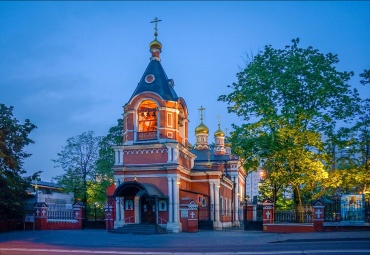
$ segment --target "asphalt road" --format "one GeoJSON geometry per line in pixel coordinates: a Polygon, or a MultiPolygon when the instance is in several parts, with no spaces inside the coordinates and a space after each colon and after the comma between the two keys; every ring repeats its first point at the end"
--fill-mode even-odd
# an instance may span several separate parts
{"type": "Polygon", "coordinates": [[[58,231],[19,231],[4,233],[0,233],[0,255],[17,254],[23,255],[28,254],[46,255],[53,254],[158,254],[273,254],[370,254],[370,231],[354,232],[299,233],[293,234],[281,234],[263,233],[259,231],[248,232],[244,231],[201,231],[197,233],[189,233],[154,235],[117,234],[107,232],[103,230],[84,230],[66,231],[60,230],[58,231]]]}

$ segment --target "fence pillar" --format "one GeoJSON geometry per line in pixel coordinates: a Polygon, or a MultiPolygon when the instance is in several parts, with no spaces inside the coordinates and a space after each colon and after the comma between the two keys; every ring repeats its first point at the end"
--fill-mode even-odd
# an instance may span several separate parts
{"type": "Polygon", "coordinates": [[[274,222],[274,206],[273,202],[269,199],[267,199],[263,201],[263,214],[262,216],[263,220],[263,224],[272,223],[274,222]]]}
{"type": "Polygon", "coordinates": [[[108,204],[104,207],[105,215],[105,224],[106,230],[112,230],[114,222],[113,207],[113,206],[108,204]]]}
{"type": "Polygon", "coordinates": [[[313,207],[313,216],[314,232],[323,232],[324,211],[324,203],[319,200],[318,200],[314,202],[313,207]]]}
{"type": "Polygon", "coordinates": [[[78,222],[78,226],[80,230],[81,229],[83,228],[83,223],[84,217],[83,219],[84,213],[83,214],[84,207],[81,202],[78,202],[73,205],[74,217],[78,222]]]}
{"type": "Polygon", "coordinates": [[[47,224],[48,206],[44,203],[40,202],[42,203],[36,203],[34,207],[35,211],[35,229],[38,230],[47,230],[48,228],[47,224]]]}

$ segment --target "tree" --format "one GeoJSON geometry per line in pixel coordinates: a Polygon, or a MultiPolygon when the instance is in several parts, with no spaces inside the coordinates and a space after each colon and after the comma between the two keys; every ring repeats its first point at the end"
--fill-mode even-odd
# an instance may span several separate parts
{"type": "MultiPolygon", "coordinates": [[[[330,187],[338,188],[342,192],[367,194],[369,192],[370,180],[370,98],[365,98],[358,102],[358,108],[354,115],[355,117],[353,126],[349,128],[343,128],[341,133],[342,135],[342,146],[338,147],[339,151],[341,152],[336,159],[336,169],[330,174],[337,182],[328,183],[329,188],[330,187]]],[[[364,85],[370,84],[370,71],[366,70],[359,76],[363,78],[360,83],[364,85]]]]}
{"type": "Polygon", "coordinates": [[[20,124],[18,120],[13,115],[13,107],[8,107],[3,104],[0,104],[0,188],[0,215],[14,216],[18,216],[22,210],[22,199],[27,196],[26,189],[30,182],[29,178],[22,177],[21,175],[25,173],[23,166],[23,160],[31,155],[24,151],[24,147],[34,142],[28,137],[31,131],[37,127],[27,119],[25,120],[24,124],[20,124]]]}
{"type": "Polygon", "coordinates": [[[231,140],[234,152],[245,159],[244,167],[248,171],[254,171],[261,165],[265,166],[272,183],[277,183],[284,187],[291,186],[294,194],[295,206],[301,205],[305,197],[314,198],[320,191],[322,182],[327,176],[327,156],[323,137],[333,134],[338,120],[347,120],[355,110],[354,100],[358,95],[357,90],[351,91],[348,82],[354,73],[337,71],[335,66],[339,61],[337,56],[331,53],[323,54],[311,46],[306,49],[298,47],[299,39],[294,39],[293,44],[282,49],[275,49],[270,45],[266,46],[254,57],[248,59],[246,68],[237,74],[238,81],[229,86],[234,90],[229,94],[220,96],[218,100],[228,103],[228,111],[235,113],[249,123],[245,123],[240,126],[234,125],[234,130],[231,134],[231,140]]]}
{"type": "Polygon", "coordinates": [[[360,76],[362,79],[361,78],[360,82],[362,85],[366,85],[370,84],[370,69],[368,70],[365,69],[363,73],[360,74],[360,76]]]}
{"type": "MultiPolygon", "coordinates": [[[[355,101],[357,106],[353,114],[352,127],[341,127],[337,133],[330,135],[326,145],[331,158],[331,166],[329,181],[324,184],[328,194],[353,193],[366,192],[369,182],[367,173],[369,168],[369,148],[368,141],[370,140],[368,127],[370,122],[370,102],[368,98],[363,99],[357,98],[355,101]]],[[[364,85],[370,84],[370,70],[365,70],[360,75],[361,78],[360,83],[364,85]]]]}
{"type": "Polygon", "coordinates": [[[102,205],[105,204],[107,198],[106,195],[106,189],[114,183],[113,172],[114,161],[115,155],[112,146],[121,144],[123,140],[123,122],[122,118],[117,120],[117,125],[110,128],[107,135],[103,137],[99,143],[99,154],[98,158],[96,162],[96,178],[89,182],[88,189],[88,203],[90,207],[91,212],[94,206],[98,206],[98,213],[103,214],[102,205]]]}
{"type": "Polygon", "coordinates": [[[74,192],[75,198],[83,201],[85,206],[87,203],[87,195],[88,181],[95,178],[96,170],[96,162],[98,158],[99,143],[101,139],[95,136],[93,131],[89,131],[83,133],[80,135],[67,139],[67,143],[57,155],[58,159],[52,161],[64,170],[64,174],[60,175],[55,178],[65,191],[70,192],[74,192]]]}

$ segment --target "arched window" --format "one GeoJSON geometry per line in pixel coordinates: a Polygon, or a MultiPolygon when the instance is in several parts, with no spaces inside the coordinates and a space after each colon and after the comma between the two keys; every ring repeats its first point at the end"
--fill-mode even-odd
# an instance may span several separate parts
{"type": "Polygon", "coordinates": [[[158,116],[158,111],[157,106],[155,102],[151,100],[145,100],[143,101],[142,101],[137,110],[138,118],[138,132],[149,132],[156,131],[158,126],[158,119],[157,114],[158,116]]]}

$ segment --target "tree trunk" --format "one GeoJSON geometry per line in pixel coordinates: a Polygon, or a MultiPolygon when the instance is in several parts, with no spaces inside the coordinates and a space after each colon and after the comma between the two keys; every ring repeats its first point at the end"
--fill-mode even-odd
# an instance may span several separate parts
{"type": "Polygon", "coordinates": [[[299,186],[295,186],[293,187],[294,197],[294,203],[297,214],[297,219],[299,223],[303,223],[304,222],[303,207],[301,198],[301,194],[299,186]]]}

